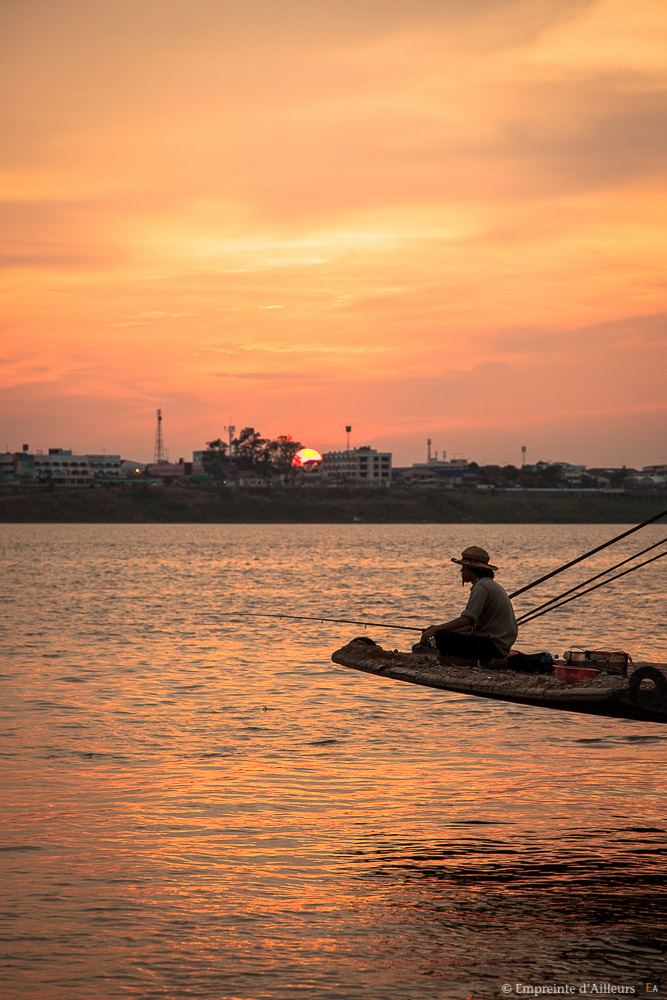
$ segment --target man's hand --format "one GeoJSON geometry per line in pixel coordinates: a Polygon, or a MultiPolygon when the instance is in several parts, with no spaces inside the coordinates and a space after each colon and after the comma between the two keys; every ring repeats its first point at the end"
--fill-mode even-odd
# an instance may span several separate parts
{"type": "Polygon", "coordinates": [[[437,625],[429,627],[423,631],[419,642],[426,645],[431,638],[435,636],[436,632],[442,630],[461,631],[469,631],[473,624],[473,620],[465,616],[461,616],[450,621],[437,625]]]}
{"type": "Polygon", "coordinates": [[[430,639],[434,637],[437,630],[437,626],[430,626],[422,632],[420,639],[420,644],[428,645],[430,639]]]}

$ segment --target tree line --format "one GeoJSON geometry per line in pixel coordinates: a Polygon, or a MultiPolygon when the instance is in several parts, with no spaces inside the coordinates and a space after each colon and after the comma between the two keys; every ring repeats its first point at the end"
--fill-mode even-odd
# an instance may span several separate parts
{"type": "Polygon", "coordinates": [[[280,435],[274,439],[265,438],[252,427],[245,427],[231,442],[231,455],[227,443],[220,438],[207,442],[207,447],[203,454],[203,461],[206,472],[218,479],[224,478],[230,472],[230,467],[254,473],[265,478],[275,476],[286,475],[292,471],[292,458],[304,446],[289,435],[280,435]]]}

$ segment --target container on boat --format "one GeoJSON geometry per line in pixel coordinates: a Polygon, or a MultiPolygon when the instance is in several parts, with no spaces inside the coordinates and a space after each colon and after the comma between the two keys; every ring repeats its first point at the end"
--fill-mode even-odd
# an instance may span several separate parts
{"type": "Polygon", "coordinates": [[[604,650],[585,650],[573,648],[563,654],[565,662],[572,665],[585,667],[592,666],[607,673],[627,676],[628,663],[631,658],[626,652],[619,650],[608,651],[604,650]]]}
{"type": "Polygon", "coordinates": [[[599,672],[599,669],[581,666],[564,666],[556,665],[554,669],[555,675],[557,679],[571,684],[577,684],[582,683],[597,676],[599,672]]]}

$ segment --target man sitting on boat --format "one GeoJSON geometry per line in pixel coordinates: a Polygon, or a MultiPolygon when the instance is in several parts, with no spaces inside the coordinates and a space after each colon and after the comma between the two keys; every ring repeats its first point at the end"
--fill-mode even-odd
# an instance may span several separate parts
{"type": "Polygon", "coordinates": [[[491,565],[489,553],[481,547],[471,546],[463,551],[460,559],[452,558],[452,562],[461,566],[462,583],[472,583],[467,605],[459,617],[444,623],[426,628],[419,642],[427,646],[432,637],[442,656],[448,657],[452,656],[485,662],[507,657],[518,635],[518,628],[512,604],[505,590],[493,579],[497,567],[491,565]]]}

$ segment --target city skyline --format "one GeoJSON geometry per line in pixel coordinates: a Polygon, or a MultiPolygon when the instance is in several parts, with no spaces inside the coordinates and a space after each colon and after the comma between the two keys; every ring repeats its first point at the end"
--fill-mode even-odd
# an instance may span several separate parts
{"type": "MultiPolygon", "coordinates": [[[[379,452],[389,452],[392,456],[392,467],[405,467],[413,465],[425,464],[429,461],[452,461],[464,459],[469,463],[473,462],[481,466],[513,466],[520,469],[524,465],[531,467],[541,462],[585,467],[589,469],[596,468],[626,468],[640,471],[645,468],[667,464],[656,458],[644,463],[625,461],[618,463],[599,463],[573,460],[567,456],[549,457],[532,457],[519,446],[519,457],[517,461],[493,459],[482,461],[475,456],[452,453],[434,448],[431,440],[424,440],[423,454],[407,461],[398,461],[396,455],[390,446],[386,448],[377,448],[372,444],[357,442],[350,442],[351,451],[368,447],[379,452]]],[[[15,454],[27,450],[29,454],[48,454],[50,450],[70,451],[73,456],[98,455],[119,455],[121,460],[150,465],[155,463],[155,444],[152,453],[148,458],[126,453],[114,447],[87,450],[77,449],[68,444],[33,445],[24,441],[20,446],[14,447],[5,442],[5,454],[15,454]]],[[[190,462],[193,458],[194,453],[205,449],[207,442],[180,451],[176,457],[162,440],[163,446],[167,451],[163,461],[176,464],[180,461],[190,462]]],[[[333,452],[342,452],[347,450],[347,442],[339,441],[330,447],[321,449],[322,453],[333,452]]],[[[227,436],[219,435],[227,446],[227,436]]],[[[238,426],[236,434],[243,429],[238,426]]]]}
{"type": "Polygon", "coordinates": [[[162,407],[166,448],[176,457],[225,434],[224,425],[253,426],[268,438],[286,434],[322,451],[346,446],[344,426],[351,423],[354,443],[392,452],[401,466],[422,460],[428,436],[435,450],[481,462],[520,465],[522,444],[530,458],[598,466],[647,465],[667,461],[664,379],[667,308],[664,266],[667,69],[667,8],[661,0],[644,0],[630,7],[619,0],[505,0],[326,3],[161,0],[160,5],[33,0],[3,9],[3,232],[2,387],[0,432],[13,450],[25,442],[95,454],[112,448],[141,462],[152,459],[155,410],[162,407]]]}

